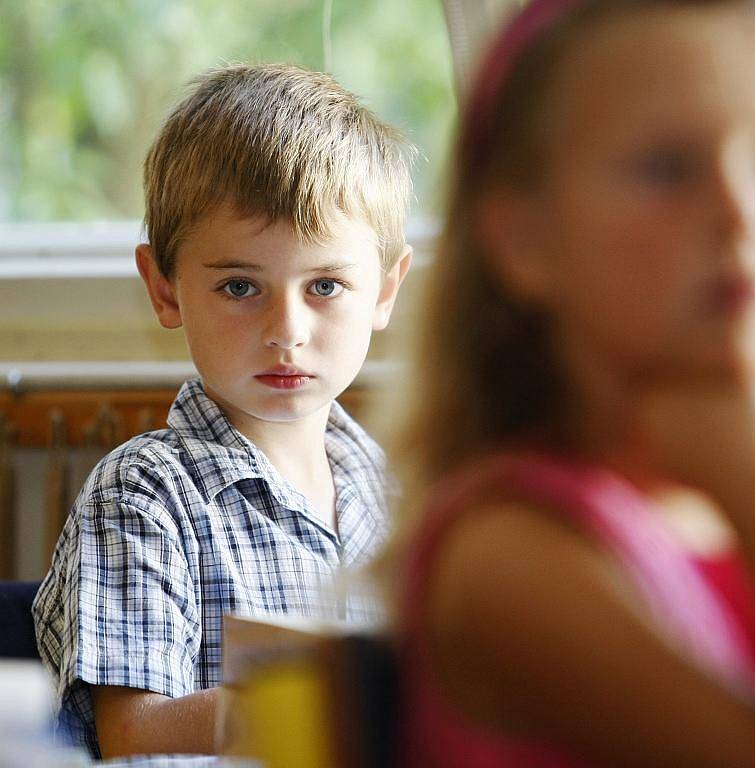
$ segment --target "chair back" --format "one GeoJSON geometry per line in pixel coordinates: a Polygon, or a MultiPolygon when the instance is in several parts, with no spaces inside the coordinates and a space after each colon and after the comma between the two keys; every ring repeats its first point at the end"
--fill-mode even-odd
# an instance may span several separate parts
{"type": "Polygon", "coordinates": [[[387,638],[369,635],[352,635],[335,642],[331,649],[328,667],[331,696],[331,718],[337,758],[337,768],[396,768],[398,757],[398,726],[401,715],[401,701],[396,652],[392,641],[387,638]]]}
{"type": "Polygon", "coordinates": [[[0,581],[0,658],[39,658],[31,609],[32,603],[40,586],[40,582],[0,581]]]}

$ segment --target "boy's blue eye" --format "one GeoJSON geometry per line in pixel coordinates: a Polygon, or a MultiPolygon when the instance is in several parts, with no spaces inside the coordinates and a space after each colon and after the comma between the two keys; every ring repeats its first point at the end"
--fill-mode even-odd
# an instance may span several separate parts
{"type": "Polygon", "coordinates": [[[329,279],[319,279],[310,286],[312,292],[316,295],[322,297],[332,297],[339,294],[343,290],[343,286],[335,280],[329,279]]]}
{"type": "Polygon", "coordinates": [[[249,282],[244,280],[231,280],[223,286],[223,290],[234,298],[244,298],[257,292],[256,288],[249,282]]]}

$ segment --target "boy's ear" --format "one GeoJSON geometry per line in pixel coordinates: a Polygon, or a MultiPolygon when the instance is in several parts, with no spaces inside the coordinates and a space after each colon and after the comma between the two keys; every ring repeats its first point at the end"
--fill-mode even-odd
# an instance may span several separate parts
{"type": "Polygon", "coordinates": [[[403,252],[394,266],[384,275],[373,318],[373,330],[382,330],[388,325],[398,292],[411,264],[413,250],[411,246],[405,245],[403,252]]]}
{"type": "Polygon", "coordinates": [[[493,190],[484,196],[477,211],[476,222],[479,240],[487,257],[491,270],[505,288],[523,301],[541,306],[548,306],[552,301],[557,284],[557,273],[548,244],[549,229],[544,225],[543,202],[536,193],[507,190],[493,190]]]}
{"type": "Polygon", "coordinates": [[[159,321],[163,327],[171,329],[179,328],[182,324],[179,305],[176,299],[174,287],[170,280],[162,274],[153,256],[151,247],[147,244],[139,244],[136,249],[136,262],[138,270],[146,286],[149,297],[159,321]]]}

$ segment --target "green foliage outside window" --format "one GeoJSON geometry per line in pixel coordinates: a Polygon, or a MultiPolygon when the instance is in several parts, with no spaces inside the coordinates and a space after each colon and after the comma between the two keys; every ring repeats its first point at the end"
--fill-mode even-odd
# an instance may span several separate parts
{"type": "Polygon", "coordinates": [[[180,94],[182,85],[196,73],[225,61],[287,61],[323,70],[329,38],[332,55],[330,71],[381,116],[399,125],[420,148],[415,212],[432,213],[439,208],[445,151],[455,113],[450,56],[440,0],[333,0],[330,30],[323,34],[323,17],[328,0],[0,0],[0,221],[80,220],[141,218],[141,164],[147,148],[168,108],[180,94]]]}

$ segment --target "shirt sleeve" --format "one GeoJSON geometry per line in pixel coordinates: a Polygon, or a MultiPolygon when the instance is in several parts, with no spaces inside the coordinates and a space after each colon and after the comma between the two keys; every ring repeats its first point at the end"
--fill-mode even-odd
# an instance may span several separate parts
{"type": "Polygon", "coordinates": [[[143,689],[173,697],[181,696],[194,691],[194,667],[201,639],[201,630],[193,584],[179,530],[172,517],[152,499],[135,497],[87,504],[81,508],[77,536],[72,537],[67,564],[66,589],[61,596],[71,636],[61,643],[59,666],[61,700],[78,681],[96,685],[123,686],[143,689]]]}

